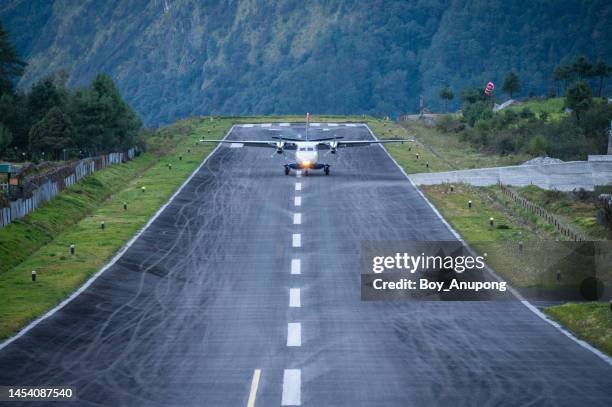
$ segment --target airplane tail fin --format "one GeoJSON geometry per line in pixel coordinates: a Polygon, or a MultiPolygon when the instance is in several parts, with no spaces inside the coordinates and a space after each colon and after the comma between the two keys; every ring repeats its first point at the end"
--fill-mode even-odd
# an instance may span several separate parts
{"type": "Polygon", "coordinates": [[[309,140],[308,136],[308,132],[310,125],[310,115],[308,111],[306,114],[306,127],[305,138],[307,142],[309,140]]]}

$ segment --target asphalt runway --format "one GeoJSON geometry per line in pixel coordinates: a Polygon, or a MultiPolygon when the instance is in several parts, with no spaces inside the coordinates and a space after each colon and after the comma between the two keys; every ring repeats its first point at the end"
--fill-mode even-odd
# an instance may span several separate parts
{"type": "MultiPolygon", "coordinates": [[[[337,156],[324,156],[332,165],[329,178],[320,171],[306,177],[284,176],[282,158],[269,149],[221,147],[126,253],[80,296],[0,352],[0,385],[70,385],[76,387],[80,406],[247,406],[252,389],[256,390],[255,406],[303,405],[316,406],[612,406],[612,367],[515,301],[462,302],[360,301],[360,243],[365,240],[450,240],[453,235],[379,146],[341,150],[337,156]]],[[[235,127],[228,137],[238,140],[303,133],[304,127],[256,127],[235,127]]],[[[326,126],[312,127],[312,136],[341,135],[351,139],[371,138],[366,127],[326,126]]]]}

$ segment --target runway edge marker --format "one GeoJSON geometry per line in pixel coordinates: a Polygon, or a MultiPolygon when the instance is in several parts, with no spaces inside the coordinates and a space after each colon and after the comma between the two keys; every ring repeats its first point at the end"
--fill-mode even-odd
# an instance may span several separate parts
{"type": "MultiPolygon", "coordinates": [[[[580,346],[594,354],[606,363],[612,366],[612,358],[590,344],[583,340],[578,338],[558,323],[547,316],[527,300],[509,284],[507,283],[508,290],[529,310],[541,319],[551,325],[567,337],[580,346]]],[[[467,249],[474,255],[477,254],[461,236],[446,220],[432,203],[427,198],[390,153],[384,148],[382,144],[377,144],[386,154],[408,180],[420,196],[432,209],[451,233],[460,241],[464,244],[467,249]]],[[[489,274],[499,281],[505,281],[487,265],[485,268],[489,274]]],[[[361,124],[367,129],[373,139],[379,140],[366,123],[361,124]]]]}
{"type": "MultiPolygon", "coordinates": [[[[158,210],[149,220],[142,229],[137,232],[117,253],[112,259],[97,272],[93,275],[80,287],[69,296],[53,308],[38,318],[26,325],[23,329],[13,336],[0,343],[0,351],[12,343],[26,334],[40,323],[52,316],[68,304],[82,293],[88,288],[108,269],[114,265],[159,216],[208,161],[220,147],[222,143],[219,143],[181,185],[169,199],[158,210]]],[[[222,139],[224,140],[229,136],[236,126],[234,123],[222,139]]]]}

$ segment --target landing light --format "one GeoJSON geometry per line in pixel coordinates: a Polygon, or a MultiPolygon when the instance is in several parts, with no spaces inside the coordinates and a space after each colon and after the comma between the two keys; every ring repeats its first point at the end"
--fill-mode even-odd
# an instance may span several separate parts
{"type": "Polygon", "coordinates": [[[311,163],[310,161],[303,161],[302,164],[302,166],[307,167],[308,167],[312,164],[311,163]]]}

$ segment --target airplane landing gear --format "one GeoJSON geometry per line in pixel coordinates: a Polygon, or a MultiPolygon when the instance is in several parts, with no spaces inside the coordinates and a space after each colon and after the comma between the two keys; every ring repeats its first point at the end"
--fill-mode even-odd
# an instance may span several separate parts
{"type": "Polygon", "coordinates": [[[284,171],[285,175],[289,175],[290,171],[290,169],[288,165],[285,165],[284,167],[284,171]]]}
{"type": "Polygon", "coordinates": [[[303,173],[304,176],[308,176],[309,175],[308,170],[304,170],[303,173]]]}
{"type": "Polygon", "coordinates": [[[325,175],[328,176],[330,175],[330,167],[329,165],[325,165],[324,170],[325,175]]]}

